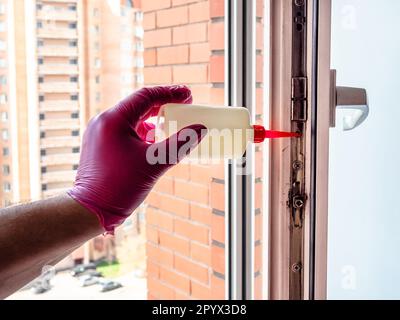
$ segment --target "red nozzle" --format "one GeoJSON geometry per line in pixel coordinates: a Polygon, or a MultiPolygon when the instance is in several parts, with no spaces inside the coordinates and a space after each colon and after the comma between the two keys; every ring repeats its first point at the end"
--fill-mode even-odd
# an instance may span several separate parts
{"type": "Polygon", "coordinates": [[[264,141],[266,139],[289,138],[296,138],[301,137],[301,133],[275,131],[267,130],[262,126],[256,125],[254,127],[254,142],[256,143],[260,143],[264,141]]]}

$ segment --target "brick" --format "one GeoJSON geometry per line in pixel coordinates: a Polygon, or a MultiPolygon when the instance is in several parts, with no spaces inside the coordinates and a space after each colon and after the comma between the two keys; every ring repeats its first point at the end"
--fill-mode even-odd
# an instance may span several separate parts
{"type": "Polygon", "coordinates": [[[144,202],[149,205],[154,207],[158,208],[160,204],[160,200],[156,192],[152,191],[154,192],[150,192],[148,196],[146,198],[144,202]]]}
{"type": "Polygon", "coordinates": [[[204,186],[197,184],[189,183],[184,181],[180,181],[176,180],[175,183],[175,194],[176,196],[189,201],[192,201],[203,204],[208,204],[209,202],[209,197],[208,188],[204,186]]]}
{"type": "Polygon", "coordinates": [[[195,224],[188,221],[181,220],[179,219],[175,219],[174,224],[174,231],[178,234],[194,241],[197,241],[206,245],[209,244],[209,230],[210,229],[205,226],[195,224]]]}
{"type": "Polygon", "coordinates": [[[210,51],[210,47],[208,42],[204,42],[206,43],[198,43],[190,44],[190,62],[192,63],[209,62],[211,53],[210,51]]]}
{"type": "Polygon", "coordinates": [[[211,266],[211,261],[212,263],[211,256],[211,250],[209,246],[202,245],[195,242],[191,242],[190,246],[191,256],[192,259],[197,262],[203,263],[203,264],[211,266]]]}
{"type": "Polygon", "coordinates": [[[151,11],[168,8],[171,7],[171,0],[154,0],[148,1],[150,0],[143,0],[145,1],[141,1],[141,8],[143,12],[151,11]]]}
{"type": "Polygon", "coordinates": [[[221,211],[225,211],[225,185],[220,183],[213,182],[211,183],[210,192],[210,206],[221,211]]]}
{"type": "Polygon", "coordinates": [[[154,49],[146,49],[144,53],[144,62],[145,66],[155,66],[157,63],[157,56],[156,52],[158,52],[154,49]]]}
{"type": "Polygon", "coordinates": [[[146,226],[146,238],[147,240],[155,243],[156,244],[160,243],[159,242],[159,237],[157,229],[154,228],[149,226],[146,226]]]}
{"type": "Polygon", "coordinates": [[[161,265],[163,265],[169,267],[173,267],[173,253],[169,251],[161,249],[151,243],[147,242],[146,247],[146,254],[149,260],[153,261],[161,265]]]}
{"type": "Polygon", "coordinates": [[[165,29],[160,29],[152,31],[148,31],[145,33],[144,40],[144,47],[147,48],[160,47],[164,46],[168,46],[172,44],[172,31],[169,27],[165,29]]]}
{"type": "Polygon", "coordinates": [[[172,0],[172,4],[173,6],[177,6],[186,4],[193,3],[198,1],[200,0],[172,0]]]}
{"type": "Polygon", "coordinates": [[[224,7],[225,0],[214,0],[210,1],[210,16],[211,18],[220,17],[224,17],[225,15],[225,5],[224,7]]]}
{"type": "Polygon", "coordinates": [[[263,294],[263,289],[262,276],[260,273],[254,280],[254,299],[257,300],[262,300],[264,299],[263,294]]]}
{"type": "Polygon", "coordinates": [[[190,295],[181,293],[179,292],[175,292],[175,299],[178,300],[190,300],[193,298],[190,295]]]}
{"type": "Polygon", "coordinates": [[[223,248],[213,245],[211,249],[212,253],[211,251],[212,264],[211,264],[213,271],[215,271],[221,274],[225,274],[225,251],[223,248]]]}
{"type": "Polygon", "coordinates": [[[256,49],[259,50],[263,50],[264,48],[264,27],[261,23],[257,23],[256,26],[256,49]]]}
{"type": "Polygon", "coordinates": [[[157,27],[161,28],[180,25],[187,24],[189,20],[189,14],[188,9],[185,5],[181,7],[172,8],[170,9],[157,11],[157,27]]]}
{"type": "Polygon", "coordinates": [[[184,83],[188,84],[201,83],[208,83],[208,67],[205,63],[204,65],[196,65],[174,66],[173,69],[173,79],[174,83],[184,83]]]}
{"type": "Polygon", "coordinates": [[[211,235],[212,239],[222,243],[225,243],[225,219],[223,216],[219,216],[214,214],[213,213],[212,218],[211,235]]]}
{"type": "Polygon", "coordinates": [[[190,166],[190,180],[196,183],[207,185],[211,182],[212,177],[208,166],[204,166],[193,164],[191,165],[190,166]]]}
{"type": "Polygon", "coordinates": [[[206,42],[208,34],[207,33],[207,23],[197,23],[195,24],[191,24],[183,26],[175,27],[174,26],[172,34],[173,44],[195,43],[198,42],[206,42]]]}
{"type": "Polygon", "coordinates": [[[210,207],[200,205],[192,203],[190,205],[190,219],[208,226],[211,226],[211,220],[212,212],[210,207]]]}
{"type": "Polygon", "coordinates": [[[189,278],[186,277],[175,272],[162,267],[161,269],[160,267],[160,279],[173,287],[182,290],[184,293],[189,294],[190,292],[190,282],[189,278]]]}
{"type": "Polygon", "coordinates": [[[159,48],[157,51],[157,64],[159,65],[174,64],[185,64],[189,62],[189,46],[187,45],[182,45],[180,46],[176,46],[159,48]]]}
{"type": "Polygon", "coordinates": [[[164,67],[148,67],[144,68],[144,75],[145,83],[148,84],[168,84],[172,83],[172,68],[168,66],[164,67]]]}
{"type": "Polygon", "coordinates": [[[184,180],[189,180],[190,176],[190,171],[189,166],[188,164],[180,163],[180,164],[175,166],[166,173],[166,176],[175,177],[184,180]]]}
{"type": "Polygon", "coordinates": [[[212,177],[217,179],[224,180],[225,178],[225,166],[224,162],[219,163],[221,164],[212,165],[210,168],[211,173],[212,177]]]}
{"type": "Polygon", "coordinates": [[[154,263],[150,261],[147,261],[146,266],[147,272],[147,276],[150,277],[157,279],[159,278],[160,274],[160,270],[159,266],[154,263]]]}
{"type": "Polygon", "coordinates": [[[153,296],[158,299],[165,300],[174,300],[175,298],[175,294],[174,290],[170,287],[161,283],[160,281],[151,278],[147,278],[147,285],[149,293],[153,296]]]}
{"type": "Polygon", "coordinates": [[[172,178],[166,177],[164,177],[158,181],[155,186],[153,190],[164,193],[170,194],[172,195],[174,191],[174,182],[172,178]]]}
{"type": "Polygon", "coordinates": [[[164,194],[159,194],[159,208],[164,211],[175,215],[180,217],[189,218],[190,214],[190,209],[189,204],[186,200],[179,199],[173,196],[163,195],[164,194]]]}
{"type": "Polygon", "coordinates": [[[257,214],[259,215],[256,215],[254,219],[255,219],[254,228],[255,229],[254,240],[257,241],[262,240],[263,223],[262,214],[257,214]]]}
{"type": "Polygon", "coordinates": [[[204,2],[200,2],[190,5],[189,8],[189,19],[190,23],[205,21],[208,21],[210,17],[210,12],[209,1],[202,1],[204,2]]]}
{"type": "Polygon", "coordinates": [[[210,81],[213,83],[223,83],[225,78],[225,76],[224,71],[225,73],[224,60],[225,60],[223,55],[212,55],[210,59],[210,81]]]}
{"type": "Polygon", "coordinates": [[[222,279],[218,278],[214,275],[212,275],[211,278],[211,289],[212,295],[211,299],[220,300],[224,300],[225,298],[225,281],[222,279]]]}
{"type": "Polygon", "coordinates": [[[262,263],[263,259],[262,254],[263,253],[262,250],[263,246],[259,244],[260,245],[256,245],[254,249],[254,272],[261,271],[262,269],[262,263]]]}
{"type": "Polygon", "coordinates": [[[199,85],[191,86],[191,89],[194,103],[200,104],[204,103],[205,104],[209,104],[210,102],[210,96],[211,88],[209,84],[205,84],[203,85],[199,85]]]}
{"type": "Polygon", "coordinates": [[[256,183],[254,189],[254,196],[255,202],[254,200],[254,205],[256,209],[258,208],[262,208],[263,204],[262,205],[263,199],[263,184],[261,183],[256,183]]]}
{"type": "Polygon", "coordinates": [[[146,221],[148,225],[156,226],[168,231],[173,231],[173,217],[158,210],[154,208],[150,207],[148,207],[146,211],[146,221]]]}
{"type": "Polygon", "coordinates": [[[264,56],[262,55],[257,55],[256,58],[256,81],[259,83],[263,83],[264,81],[264,56]]]}
{"type": "MultiPolygon", "coordinates": [[[[225,93],[224,88],[211,88],[210,103],[214,105],[218,105],[222,106],[225,105],[225,93]]],[[[223,170],[222,172],[224,172],[223,170]]]]}
{"type": "Polygon", "coordinates": [[[205,267],[191,261],[185,258],[175,255],[174,258],[174,265],[175,269],[188,275],[192,278],[206,284],[209,282],[209,270],[205,267]]]}
{"type": "Polygon", "coordinates": [[[155,29],[156,25],[156,16],[155,12],[150,12],[152,13],[144,13],[143,22],[143,27],[145,31],[155,29]]]}
{"type": "Polygon", "coordinates": [[[191,281],[191,293],[194,298],[201,300],[209,300],[211,297],[211,291],[210,287],[205,286],[198,283],[194,281],[191,281]]]}
{"type": "Polygon", "coordinates": [[[186,239],[161,231],[159,231],[159,243],[161,247],[167,248],[175,252],[177,252],[187,256],[189,256],[190,252],[190,243],[188,239],[186,239]]]}
{"type": "Polygon", "coordinates": [[[225,46],[224,22],[211,22],[209,26],[209,35],[210,49],[213,50],[223,50],[225,46]]]}

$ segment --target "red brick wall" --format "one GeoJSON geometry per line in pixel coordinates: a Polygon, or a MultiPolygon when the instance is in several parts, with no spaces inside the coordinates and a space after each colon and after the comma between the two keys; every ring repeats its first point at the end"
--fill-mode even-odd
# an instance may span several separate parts
{"type": "MultiPolygon", "coordinates": [[[[210,167],[190,164],[181,164],[169,172],[157,185],[146,201],[148,206],[146,216],[147,247],[148,299],[224,299],[225,240],[224,171],[223,165],[210,167]]],[[[145,85],[154,85],[175,83],[190,85],[195,103],[224,104],[224,0],[152,0],[141,2],[144,13],[145,77],[145,85]]]]}

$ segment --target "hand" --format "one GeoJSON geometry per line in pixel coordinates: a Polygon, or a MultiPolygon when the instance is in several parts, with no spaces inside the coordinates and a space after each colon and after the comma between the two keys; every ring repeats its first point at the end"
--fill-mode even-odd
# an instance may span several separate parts
{"type": "Polygon", "coordinates": [[[167,103],[192,103],[191,91],[186,86],[167,86],[141,89],[112,108],[104,112],[90,121],[84,135],[83,140],[80,162],[74,187],[67,192],[72,198],[97,215],[105,231],[111,233],[141,204],[161,176],[197,146],[206,133],[206,128],[201,125],[195,125],[185,128],[165,141],[154,144],[154,125],[144,122],[149,118],[157,115],[161,106],[167,103]],[[162,163],[154,163],[153,159],[149,159],[154,153],[155,149],[157,156],[169,160],[162,163]]]}

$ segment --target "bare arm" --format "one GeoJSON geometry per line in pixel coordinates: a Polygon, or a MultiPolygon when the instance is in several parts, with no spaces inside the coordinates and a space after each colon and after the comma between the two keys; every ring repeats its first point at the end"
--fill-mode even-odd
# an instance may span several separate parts
{"type": "Polygon", "coordinates": [[[69,254],[72,250],[90,239],[104,232],[96,216],[68,196],[62,195],[57,197],[28,204],[11,207],[0,211],[0,250],[1,254],[0,275],[0,298],[5,298],[41,274],[42,266],[53,265],[69,254]]]}

